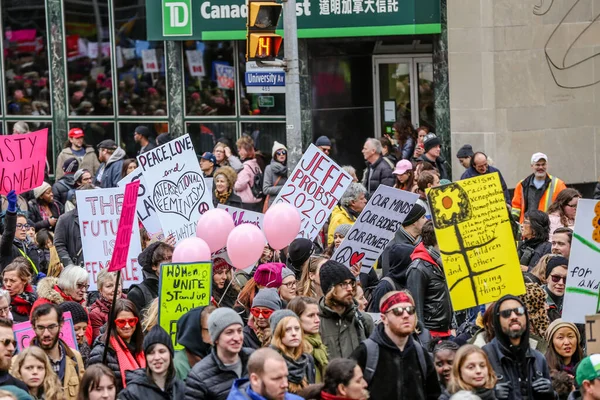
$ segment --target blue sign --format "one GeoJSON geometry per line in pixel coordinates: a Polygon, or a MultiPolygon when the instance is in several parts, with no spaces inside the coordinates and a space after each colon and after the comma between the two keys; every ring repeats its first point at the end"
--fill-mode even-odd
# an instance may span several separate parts
{"type": "Polygon", "coordinates": [[[245,85],[249,87],[256,86],[254,87],[276,86],[285,87],[285,71],[246,71],[245,74],[245,85]]]}

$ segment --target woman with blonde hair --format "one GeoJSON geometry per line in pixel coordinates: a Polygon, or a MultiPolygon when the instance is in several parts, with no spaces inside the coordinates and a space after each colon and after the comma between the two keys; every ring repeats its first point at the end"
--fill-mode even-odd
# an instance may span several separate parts
{"type": "Polygon", "coordinates": [[[149,307],[142,312],[142,323],[143,333],[146,334],[156,325],[158,324],[159,300],[158,296],[151,303],[149,307]]]}
{"type": "Polygon", "coordinates": [[[299,317],[292,310],[278,310],[272,314],[269,320],[272,334],[271,347],[281,354],[286,362],[288,369],[288,379],[289,385],[287,390],[291,393],[297,393],[309,385],[315,383],[316,375],[315,363],[313,357],[310,355],[311,347],[305,340],[299,317]]]}
{"type": "Polygon", "coordinates": [[[440,396],[440,400],[448,400],[450,396],[462,390],[469,391],[478,396],[483,400],[496,400],[494,390],[497,380],[494,370],[485,352],[480,348],[474,345],[463,345],[456,353],[453,364],[447,391],[440,396]]]}
{"type": "Polygon", "coordinates": [[[12,319],[16,322],[21,322],[28,321],[35,301],[38,298],[31,284],[32,278],[31,269],[26,259],[22,257],[17,257],[14,261],[4,268],[2,275],[2,288],[6,290],[10,296],[10,311],[12,311],[12,319]]]}
{"type": "Polygon", "coordinates": [[[29,392],[34,399],[55,400],[61,400],[64,398],[62,385],[53,369],[45,352],[40,348],[36,346],[31,346],[24,349],[14,360],[11,369],[11,375],[20,380],[27,385],[29,392]]]}
{"type": "Polygon", "coordinates": [[[323,293],[321,287],[319,273],[321,267],[327,260],[327,258],[318,256],[310,256],[302,268],[302,273],[300,281],[298,285],[297,294],[298,296],[311,297],[318,299],[322,297],[323,293]]]}

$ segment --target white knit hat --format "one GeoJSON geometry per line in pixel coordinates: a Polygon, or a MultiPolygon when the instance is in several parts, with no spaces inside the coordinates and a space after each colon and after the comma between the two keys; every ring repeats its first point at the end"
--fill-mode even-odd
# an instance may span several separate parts
{"type": "Polygon", "coordinates": [[[287,147],[281,143],[275,141],[272,148],[272,157],[275,157],[275,154],[277,150],[281,150],[282,149],[287,151],[287,147]]]}

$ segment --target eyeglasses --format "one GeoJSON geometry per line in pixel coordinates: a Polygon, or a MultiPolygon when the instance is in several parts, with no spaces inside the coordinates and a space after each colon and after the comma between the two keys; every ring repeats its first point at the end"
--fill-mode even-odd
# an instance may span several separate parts
{"type": "Polygon", "coordinates": [[[128,325],[131,327],[135,327],[137,324],[139,320],[136,316],[132,318],[122,319],[115,319],[115,323],[118,328],[121,329],[128,325]]]}
{"type": "Polygon", "coordinates": [[[76,285],[77,289],[82,290],[86,290],[86,291],[88,290],[90,285],[88,284],[82,283],[84,284],[78,284],[76,285]]]}
{"type": "Polygon", "coordinates": [[[282,285],[287,287],[289,289],[297,285],[297,281],[295,280],[293,281],[292,281],[288,283],[282,283],[282,285]]]}
{"type": "Polygon", "coordinates": [[[561,281],[562,280],[565,285],[566,283],[566,276],[564,277],[557,275],[550,275],[551,279],[552,277],[552,282],[557,283],[561,281]]]}
{"type": "Polygon", "coordinates": [[[283,150],[279,150],[278,152],[277,150],[275,154],[278,156],[283,155],[287,155],[287,151],[283,150]]]}
{"type": "Polygon", "coordinates": [[[577,205],[578,203],[573,204],[575,205],[569,204],[565,205],[572,208],[574,209],[577,209],[577,205]]]}
{"type": "Polygon", "coordinates": [[[12,307],[10,306],[6,306],[8,307],[0,308],[0,314],[5,315],[3,314],[8,314],[8,312],[12,310],[12,307]]]}
{"type": "Polygon", "coordinates": [[[265,319],[269,319],[271,315],[272,315],[274,311],[269,309],[263,309],[255,308],[251,308],[250,313],[256,318],[260,318],[261,314],[265,319]]]}
{"type": "Polygon", "coordinates": [[[31,228],[32,227],[28,224],[22,224],[18,223],[17,225],[16,223],[16,228],[18,229],[22,229],[27,230],[31,228]]]}
{"type": "Polygon", "coordinates": [[[352,281],[345,281],[337,284],[334,286],[337,286],[343,289],[345,289],[349,287],[353,289],[356,287],[356,281],[354,280],[350,280],[352,281]]]}
{"type": "Polygon", "coordinates": [[[11,343],[15,348],[17,343],[15,339],[11,338],[7,338],[5,339],[1,339],[0,342],[2,344],[6,347],[8,347],[11,343]]]}
{"type": "Polygon", "coordinates": [[[525,308],[523,307],[516,307],[518,308],[504,310],[499,312],[499,314],[501,317],[506,319],[510,318],[513,312],[518,316],[523,316],[525,313],[525,308]]]}
{"type": "Polygon", "coordinates": [[[410,316],[414,315],[417,309],[413,306],[407,306],[405,307],[397,307],[393,309],[388,311],[388,312],[392,312],[396,317],[402,316],[402,315],[406,310],[406,313],[410,316]]]}
{"type": "Polygon", "coordinates": [[[35,331],[39,333],[42,333],[47,330],[51,333],[56,331],[59,327],[59,324],[53,324],[46,326],[40,325],[36,325],[34,328],[35,331]]]}

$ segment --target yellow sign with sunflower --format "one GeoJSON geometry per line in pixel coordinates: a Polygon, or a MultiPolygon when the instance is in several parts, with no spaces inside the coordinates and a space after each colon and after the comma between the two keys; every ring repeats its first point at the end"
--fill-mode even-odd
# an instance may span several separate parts
{"type": "Polygon", "coordinates": [[[427,195],[447,282],[452,300],[453,307],[456,311],[495,301],[507,294],[520,295],[526,292],[507,207],[498,174],[494,173],[480,176],[429,189],[427,195]]]}

